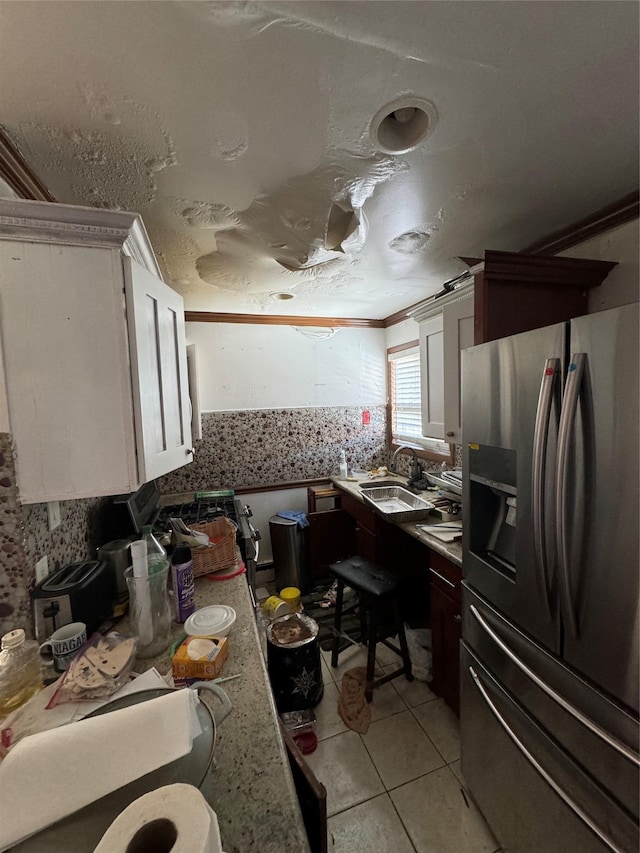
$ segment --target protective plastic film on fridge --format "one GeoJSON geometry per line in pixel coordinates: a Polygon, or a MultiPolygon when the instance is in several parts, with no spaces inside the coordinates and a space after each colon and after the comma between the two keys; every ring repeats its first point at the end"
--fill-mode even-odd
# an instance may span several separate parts
{"type": "Polygon", "coordinates": [[[602,312],[472,348],[463,353],[463,453],[465,522],[463,544],[463,622],[461,702],[462,768],[466,783],[504,849],[516,853],[638,851],[638,673],[639,475],[638,362],[638,304],[602,312]]]}

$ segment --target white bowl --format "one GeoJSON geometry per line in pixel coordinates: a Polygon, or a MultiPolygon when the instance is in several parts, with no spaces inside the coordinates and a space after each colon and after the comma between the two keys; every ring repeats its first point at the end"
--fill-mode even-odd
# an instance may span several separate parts
{"type": "Polygon", "coordinates": [[[188,636],[202,637],[215,636],[222,637],[227,635],[236,620],[236,613],[234,609],[226,605],[211,605],[195,611],[185,622],[185,630],[188,636]]]}

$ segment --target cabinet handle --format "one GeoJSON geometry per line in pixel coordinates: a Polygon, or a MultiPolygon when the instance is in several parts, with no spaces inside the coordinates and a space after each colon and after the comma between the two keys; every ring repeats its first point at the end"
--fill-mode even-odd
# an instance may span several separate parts
{"type": "Polygon", "coordinates": [[[192,455],[194,454],[194,450],[192,449],[186,449],[186,455],[192,455]]]}
{"type": "Polygon", "coordinates": [[[455,433],[453,432],[455,431],[447,431],[446,433],[447,437],[453,437],[455,433]]]}
{"type": "Polygon", "coordinates": [[[454,589],[456,588],[456,584],[452,582],[432,568],[429,569],[431,574],[432,574],[440,580],[449,586],[454,589]]]}
{"type": "Polygon", "coordinates": [[[456,614],[453,618],[456,623],[460,623],[462,620],[462,618],[460,614],[456,614]]]}

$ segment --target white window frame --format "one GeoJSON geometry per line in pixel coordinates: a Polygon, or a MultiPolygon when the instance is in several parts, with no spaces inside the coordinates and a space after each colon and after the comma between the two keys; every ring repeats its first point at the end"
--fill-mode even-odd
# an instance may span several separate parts
{"type": "Polygon", "coordinates": [[[421,435],[415,435],[403,434],[395,431],[395,416],[396,406],[393,367],[394,363],[407,358],[415,359],[418,367],[417,385],[418,403],[416,409],[420,424],[420,431],[422,427],[422,415],[421,396],[425,378],[421,376],[422,370],[419,343],[413,342],[400,348],[393,348],[387,352],[389,384],[388,392],[389,412],[389,442],[392,447],[402,445],[412,447],[418,451],[425,451],[424,455],[442,460],[451,456],[451,448],[449,444],[437,438],[421,435]]]}

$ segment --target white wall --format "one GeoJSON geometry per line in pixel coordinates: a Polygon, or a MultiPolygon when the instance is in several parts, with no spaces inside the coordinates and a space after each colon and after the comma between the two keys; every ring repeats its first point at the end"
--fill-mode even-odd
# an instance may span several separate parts
{"type": "Polygon", "coordinates": [[[618,265],[611,271],[601,286],[590,291],[589,298],[589,311],[594,312],[638,301],[639,297],[640,265],[640,240],[639,223],[636,219],[559,253],[560,256],[599,260],[617,261],[618,265]]]}
{"type": "Polygon", "coordinates": [[[251,521],[254,527],[261,532],[259,564],[270,563],[273,559],[273,555],[270,537],[269,519],[281,510],[292,510],[306,513],[308,509],[307,488],[298,488],[275,491],[242,494],[240,498],[241,502],[250,506],[253,514],[251,521]]]}
{"type": "Polygon", "coordinates": [[[202,411],[335,406],[382,405],[385,401],[386,343],[384,329],[341,328],[327,340],[309,338],[292,327],[247,324],[187,323],[187,342],[196,344],[202,411]]]}

